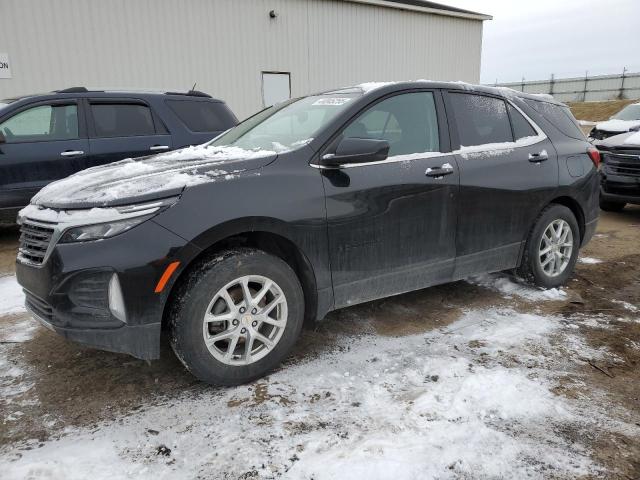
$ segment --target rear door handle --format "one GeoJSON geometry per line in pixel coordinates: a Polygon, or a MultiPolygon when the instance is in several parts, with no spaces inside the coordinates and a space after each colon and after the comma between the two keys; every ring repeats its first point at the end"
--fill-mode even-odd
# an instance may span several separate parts
{"type": "Polygon", "coordinates": [[[546,150],[542,150],[541,152],[535,153],[530,153],[528,157],[529,161],[533,163],[537,163],[548,160],[548,155],[546,150]]]}
{"type": "Polygon", "coordinates": [[[61,152],[60,156],[61,155],[63,157],[70,157],[84,155],[84,151],[76,150],[66,150],[68,151],[61,152]]]}
{"type": "Polygon", "coordinates": [[[169,146],[165,145],[153,145],[155,146],[151,146],[150,149],[152,151],[159,151],[168,150],[169,148],[169,146]]]}
{"type": "Polygon", "coordinates": [[[442,178],[443,176],[452,174],[454,171],[453,165],[446,163],[439,167],[433,168],[429,168],[425,171],[425,175],[429,177],[438,178],[442,178]]]}

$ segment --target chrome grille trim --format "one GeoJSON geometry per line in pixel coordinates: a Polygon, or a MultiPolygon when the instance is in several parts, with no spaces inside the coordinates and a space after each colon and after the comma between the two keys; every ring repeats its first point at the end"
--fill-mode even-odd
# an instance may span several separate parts
{"type": "Polygon", "coordinates": [[[54,235],[56,224],[34,220],[29,218],[21,218],[18,258],[21,262],[33,265],[41,265],[43,264],[52,245],[52,239],[54,235]]]}

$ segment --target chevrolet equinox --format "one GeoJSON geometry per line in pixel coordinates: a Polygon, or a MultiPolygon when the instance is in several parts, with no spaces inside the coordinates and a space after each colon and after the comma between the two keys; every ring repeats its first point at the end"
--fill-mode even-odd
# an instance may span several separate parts
{"type": "Polygon", "coordinates": [[[567,107],[550,98],[467,84],[419,81],[402,83],[371,83],[290,100],[264,110],[203,145],[88,169],[44,187],[20,214],[21,233],[16,272],[30,312],[44,325],[72,341],[145,359],[159,358],[161,330],[166,328],[173,350],[189,371],[206,382],[231,385],[252,381],[273,369],[289,354],[305,322],[319,320],[332,310],[484,273],[511,270],[542,289],[563,285],[573,271],[580,248],[592,238],[598,218],[599,154],[586,140],[567,107]]]}

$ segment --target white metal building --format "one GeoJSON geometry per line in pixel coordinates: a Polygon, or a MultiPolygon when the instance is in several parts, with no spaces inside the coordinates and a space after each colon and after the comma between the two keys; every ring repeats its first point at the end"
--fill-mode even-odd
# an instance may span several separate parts
{"type": "Polygon", "coordinates": [[[188,90],[196,83],[198,89],[225,100],[241,119],[265,106],[288,97],[369,81],[427,79],[479,82],[483,21],[492,17],[420,0],[27,0],[0,0],[0,98],[76,86],[173,90],[188,90]]]}

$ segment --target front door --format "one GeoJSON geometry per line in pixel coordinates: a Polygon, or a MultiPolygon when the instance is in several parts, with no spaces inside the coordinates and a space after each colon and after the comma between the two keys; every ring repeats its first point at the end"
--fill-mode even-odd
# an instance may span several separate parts
{"type": "Polygon", "coordinates": [[[64,178],[86,167],[89,149],[84,126],[84,120],[75,100],[43,102],[26,107],[4,119],[0,123],[0,130],[5,140],[0,145],[0,208],[7,208],[11,209],[27,205],[31,197],[47,184],[55,180],[64,178]]]}
{"type": "Polygon", "coordinates": [[[419,91],[387,97],[369,107],[344,129],[342,137],[386,139],[391,145],[388,160],[369,164],[353,164],[337,169],[322,169],[325,190],[332,275],[336,308],[404,292],[448,281],[452,275],[455,253],[456,198],[458,187],[458,174],[454,157],[449,152],[449,141],[443,118],[442,97],[438,91],[419,91]]]}
{"type": "Polygon", "coordinates": [[[555,148],[543,132],[529,120],[510,102],[500,97],[464,92],[448,92],[447,101],[450,124],[456,127],[452,133],[454,148],[459,147],[457,157],[460,175],[459,218],[456,238],[457,256],[454,278],[459,279],[478,273],[511,269],[517,266],[527,233],[539,211],[552,199],[558,184],[558,166],[555,148]]]}

